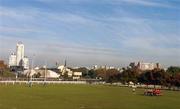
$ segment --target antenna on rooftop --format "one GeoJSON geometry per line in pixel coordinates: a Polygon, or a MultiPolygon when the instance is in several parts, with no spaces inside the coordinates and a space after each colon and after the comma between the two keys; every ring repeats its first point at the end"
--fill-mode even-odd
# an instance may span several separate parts
{"type": "Polygon", "coordinates": [[[67,64],[66,59],[64,65],[66,68],[67,64]]]}

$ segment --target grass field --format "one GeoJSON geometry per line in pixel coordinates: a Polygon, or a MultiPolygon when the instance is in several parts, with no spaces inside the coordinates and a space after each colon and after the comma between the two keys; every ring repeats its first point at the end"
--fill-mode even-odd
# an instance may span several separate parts
{"type": "Polygon", "coordinates": [[[0,109],[180,109],[180,92],[170,91],[163,91],[163,96],[156,97],[144,96],[142,95],[144,90],[142,89],[137,89],[135,94],[132,93],[132,89],[130,88],[125,88],[112,86],[90,85],[64,85],[60,84],[62,85],[51,85],[43,86],[41,85],[30,87],[23,85],[14,85],[16,86],[11,85],[5,86],[7,85],[0,85],[0,109]]]}

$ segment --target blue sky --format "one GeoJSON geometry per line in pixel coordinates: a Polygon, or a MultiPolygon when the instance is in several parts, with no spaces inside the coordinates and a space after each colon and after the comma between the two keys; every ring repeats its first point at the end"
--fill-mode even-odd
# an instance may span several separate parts
{"type": "Polygon", "coordinates": [[[26,56],[32,57],[35,53],[35,62],[37,65],[45,63],[47,61],[49,65],[53,65],[57,62],[62,63],[66,58],[70,66],[90,66],[95,64],[100,65],[122,66],[126,66],[131,62],[143,61],[146,62],[160,62],[163,66],[180,65],[180,0],[0,0],[0,57],[3,59],[8,60],[8,56],[10,52],[15,51],[15,46],[18,41],[22,41],[25,45],[26,49],[26,56]]]}

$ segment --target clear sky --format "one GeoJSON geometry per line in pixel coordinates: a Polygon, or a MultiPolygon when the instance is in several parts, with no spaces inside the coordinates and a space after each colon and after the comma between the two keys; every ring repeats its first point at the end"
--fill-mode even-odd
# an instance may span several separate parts
{"type": "Polygon", "coordinates": [[[27,56],[31,57],[35,54],[35,64],[43,64],[47,61],[50,65],[54,65],[57,62],[63,63],[66,58],[67,62],[70,66],[87,66],[96,65],[126,66],[131,62],[143,61],[146,62],[159,62],[164,66],[176,65],[180,66],[180,0],[0,0],[0,57],[3,59],[8,60],[8,56],[10,52],[15,51],[17,41],[22,41],[25,45],[25,51],[27,56]]]}

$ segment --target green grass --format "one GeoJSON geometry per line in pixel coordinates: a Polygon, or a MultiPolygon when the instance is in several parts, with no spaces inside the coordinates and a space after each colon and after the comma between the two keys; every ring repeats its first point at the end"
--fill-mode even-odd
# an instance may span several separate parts
{"type": "Polygon", "coordinates": [[[180,92],[170,91],[163,91],[163,96],[156,97],[144,96],[142,95],[144,90],[142,89],[137,89],[136,94],[133,94],[131,88],[126,88],[110,86],[92,85],[71,85],[65,84],[67,85],[60,84],[62,85],[48,85],[46,86],[38,85],[31,87],[31,88],[25,85],[14,85],[16,86],[10,85],[0,85],[0,109],[180,109],[180,92]]]}

